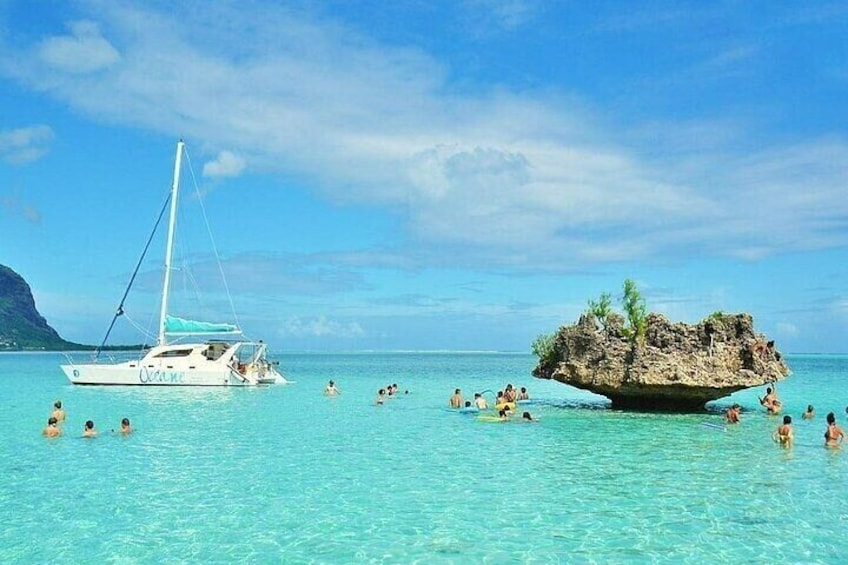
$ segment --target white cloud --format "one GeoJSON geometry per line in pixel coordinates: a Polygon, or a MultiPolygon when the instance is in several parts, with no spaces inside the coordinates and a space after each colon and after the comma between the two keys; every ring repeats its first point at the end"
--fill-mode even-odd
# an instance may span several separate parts
{"type": "Polygon", "coordinates": [[[101,36],[98,25],[90,21],[77,21],[69,24],[71,35],[58,36],[47,38],[40,43],[38,50],[40,58],[51,67],[58,70],[76,74],[84,74],[106,69],[120,60],[120,54],[108,41],[101,36]]]}
{"type": "Polygon", "coordinates": [[[49,144],[54,138],[53,130],[48,125],[35,125],[22,128],[0,131],[0,158],[10,164],[23,164],[35,161],[47,153],[49,144]]]}
{"type": "MultiPolygon", "coordinates": [[[[700,123],[698,131],[721,130],[723,143],[685,142],[690,124],[668,123],[653,129],[651,140],[632,144],[634,134],[616,124],[605,124],[561,94],[452,88],[450,69],[419,49],[377,44],[338,22],[306,19],[267,4],[260,10],[240,10],[222,2],[189,19],[178,5],[173,13],[155,12],[121,3],[93,2],[99,23],[74,23],[71,36],[49,38],[27,49],[3,49],[3,68],[19,80],[101,120],[202,140],[210,147],[234,147],[203,167],[205,176],[237,175],[249,160],[254,169],[302,176],[328,200],[386,207],[404,214],[409,232],[423,246],[434,243],[465,250],[450,257],[459,264],[485,260],[487,265],[572,268],[589,263],[661,257],[682,253],[756,258],[775,253],[845,245],[847,233],[839,227],[848,215],[843,179],[848,178],[848,143],[842,138],[803,140],[791,145],[765,145],[735,153],[732,148],[745,145],[745,133],[731,124],[700,123]],[[121,44],[121,55],[99,34],[102,27],[121,44]],[[58,55],[56,45],[67,47],[68,55],[58,55]]],[[[720,62],[737,63],[757,53],[745,47],[724,54],[720,62]]]]}
{"type": "Polygon", "coordinates": [[[225,177],[237,177],[245,168],[246,164],[245,159],[229,151],[220,151],[215,161],[210,161],[204,164],[202,173],[204,177],[210,177],[214,178],[225,177]]]}
{"type": "Polygon", "coordinates": [[[800,334],[798,327],[794,324],[786,322],[779,322],[776,327],[777,333],[782,337],[794,337],[800,334]]]}
{"type": "Polygon", "coordinates": [[[469,20],[475,33],[479,35],[486,35],[498,30],[513,30],[523,26],[534,19],[538,11],[538,2],[531,0],[465,0],[463,4],[469,20]]]}
{"type": "Polygon", "coordinates": [[[354,338],[362,336],[364,332],[361,326],[356,322],[350,322],[346,323],[327,319],[326,317],[322,316],[317,318],[305,319],[298,317],[293,317],[287,320],[284,327],[279,330],[280,337],[311,337],[354,338]]]}

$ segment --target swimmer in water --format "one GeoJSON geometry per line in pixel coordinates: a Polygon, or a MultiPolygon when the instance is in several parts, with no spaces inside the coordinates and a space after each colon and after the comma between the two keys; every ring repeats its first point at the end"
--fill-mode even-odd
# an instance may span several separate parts
{"type": "Polygon", "coordinates": [[[449,404],[451,408],[461,408],[463,404],[463,398],[461,393],[461,389],[457,388],[454,393],[449,400],[449,404]]]}
{"type": "Polygon", "coordinates": [[[814,409],[813,405],[808,405],[807,409],[803,415],[802,414],[802,418],[806,420],[810,420],[814,418],[814,409]]]}
{"type": "Polygon", "coordinates": [[[121,422],[120,431],[121,435],[129,435],[133,431],[128,418],[123,418],[121,422]]]}
{"type": "Polygon", "coordinates": [[[324,394],[328,396],[335,396],[341,394],[340,390],[337,388],[333,380],[330,380],[324,390],[324,394]]]}
{"type": "Polygon", "coordinates": [[[536,422],[539,420],[534,419],[528,411],[524,411],[522,415],[522,421],[525,422],[536,422]]]}
{"type": "Polygon", "coordinates": [[[726,411],[725,416],[726,422],[729,424],[736,424],[740,422],[740,412],[741,408],[739,404],[734,404],[726,411]]]}
{"type": "Polygon", "coordinates": [[[87,420],[85,423],[83,432],[82,436],[86,438],[92,438],[97,437],[97,432],[94,427],[94,424],[92,420],[87,420]]]}
{"type": "Polygon", "coordinates": [[[381,388],[378,392],[378,395],[375,400],[375,405],[383,405],[385,400],[385,389],[381,388]]]}
{"type": "Polygon", "coordinates": [[[44,429],[42,433],[45,437],[52,438],[61,436],[61,430],[58,425],[57,419],[53,416],[49,417],[47,425],[44,429]]]}
{"type": "Polygon", "coordinates": [[[517,397],[517,400],[522,401],[520,400],[525,400],[525,401],[530,399],[529,395],[526,389],[526,387],[521,387],[517,397]]]}
{"type": "Polygon", "coordinates": [[[66,418],[66,414],[62,407],[62,403],[61,400],[57,400],[54,404],[54,408],[51,414],[51,417],[55,418],[58,425],[64,422],[66,418]]]}
{"type": "Polygon", "coordinates": [[[837,425],[833,411],[826,416],[827,424],[827,428],[824,435],[826,447],[835,448],[840,447],[843,442],[845,437],[845,433],[838,424],[837,425]]]}
{"type": "Polygon", "coordinates": [[[481,393],[474,393],[474,401],[477,408],[481,410],[485,410],[489,408],[485,399],[481,393]]]}
{"type": "Polygon", "coordinates": [[[783,423],[774,431],[772,438],[783,447],[789,448],[793,446],[794,434],[791,424],[791,416],[787,415],[783,417],[783,423]]]}
{"type": "Polygon", "coordinates": [[[782,402],[777,398],[776,391],[776,384],[773,383],[773,387],[767,387],[765,396],[760,399],[760,403],[765,407],[768,415],[777,415],[781,410],[782,402]]]}

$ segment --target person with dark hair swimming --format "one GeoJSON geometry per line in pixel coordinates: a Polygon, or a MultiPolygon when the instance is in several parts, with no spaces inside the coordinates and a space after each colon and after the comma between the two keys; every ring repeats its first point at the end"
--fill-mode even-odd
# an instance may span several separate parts
{"type": "Polygon", "coordinates": [[[132,428],[129,419],[125,417],[121,420],[120,433],[123,435],[128,435],[132,433],[132,428]]]}
{"type": "Polygon", "coordinates": [[[729,408],[728,408],[725,414],[725,419],[728,424],[736,424],[740,423],[740,418],[741,406],[738,404],[734,404],[729,408]]]}
{"type": "Polygon", "coordinates": [[[454,393],[449,400],[449,404],[451,408],[461,408],[463,405],[463,398],[461,393],[461,389],[457,388],[454,393]]]}
{"type": "Polygon", "coordinates": [[[826,418],[827,422],[827,428],[824,435],[826,447],[837,448],[844,442],[845,434],[841,427],[836,422],[835,416],[833,412],[829,412],[826,418]]]}
{"type": "Polygon", "coordinates": [[[794,437],[794,433],[791,424],[791,416],[787,415],[783,417],[783,423],[774,431],[772,438],[783,447],[792,447],[794,437]]]}
{"type": "Polygon", "coordinates": [[[42,433],[45,437],[53,438],[61,436],[61,430],[58,426],[58,422],[56,417],[52,416],[48,420],[47,425],[44,429],[42,433]]]}
{"type": "Polygon", "coordinates": [[[97,432],[94,427],[94,424],[92,420],[87,420],[85,423],[83,432],[82,436],[86,438],[92,438],[97,437],[97,432]]]}
{"type": "Polygon", "coordinates": [[[776,390],[776,384],[772,382],[772,387],[767,387],[766,391],[766,395],[762,398],[760,400],[761,405],[765,407],[768,415],[777,415],[781,411],[782,403],[777,397],[776,390]]]}
{"type": "Polygon", "coordinates": [[[813,405],[808,405],[807,409],[802,416],[802,418],[806,420],[810,420],[814,418],[814,409],[813,405]]]}
{"type": "Polygon", "coordinates": [[[61,400],[57,400],[54,404],[54,408],[51,414],[51,417],[55,418],[58,425],[65,421],[66,417],[65,411],[63,409],[61,400]]]}

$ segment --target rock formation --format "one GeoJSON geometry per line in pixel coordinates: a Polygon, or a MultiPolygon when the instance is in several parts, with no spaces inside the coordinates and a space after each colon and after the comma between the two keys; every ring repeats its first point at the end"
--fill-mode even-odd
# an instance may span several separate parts
{"type": "Polygon", "coordinates": [[[601,325],[592,314],[583,314],[576,325],[561,327],[555,336],[553,351],[539,362],[532,374],[538,378],[551,379],[606,396],[615,408],[668,411],[701,411],[707,402],[721,398],[740,390],[782,380],[789,375],[789,369],[772,342],[754,331],[752,316],[746,314],[728,315],[716,314],[697,324],[671,323],[663,315],[648,314],[644,339],[632,340],[627,337],[623,317],[612,313],[601,325]]]}
{"type": "Polygon", "coordinates": [[[67,349],[78,348],[80,345],[64,341],[37,311],[30,287],[20,275],[8,267],[0,264],[0,350],[45,349],[67,349]]]}

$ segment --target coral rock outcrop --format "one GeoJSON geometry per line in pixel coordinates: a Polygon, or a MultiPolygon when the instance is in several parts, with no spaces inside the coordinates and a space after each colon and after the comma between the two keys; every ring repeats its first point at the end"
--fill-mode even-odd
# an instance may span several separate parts
{"type": "Polygon", "coordinates": [[[614,408],[667,411],[701,411],[707,402],[721,398],[743,389],[759,386],[786,378],[790,372],[781,354],[766,337],[755,332],[752,317],[747,314],[716,314],[697,324],[671,323],[662,314],[648,314],[645,335],[638,339],[630,339],[621,316],[613,313],[601,325],[592,314],[584,314],[575,325],[561,327],[556,334],[554,352],[539,362],[533,373],[538,378],[551,379],[609,397],[614,408]]]}

